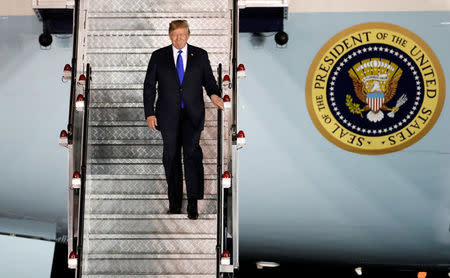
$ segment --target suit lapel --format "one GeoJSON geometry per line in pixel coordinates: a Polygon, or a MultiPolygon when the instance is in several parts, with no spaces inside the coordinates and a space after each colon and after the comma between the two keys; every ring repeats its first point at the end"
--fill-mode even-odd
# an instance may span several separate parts
{"type": "Polygon", "coordinates": [[[166,52],[167,60],[171,73],[172,71],[173,79],[174,77],[179,86],[180,84],[179,80],[178,75],[175,64],[174,63],[174,58],[173,54],[172,45],[169,45],[166,52]]]}
{"type": "Polygon", "coordinates": [[[193,61],[195,57],[195,52],[194,52],[192,47],[188,44],[187,45],[187,62],[185,74],[183,79],[185,79],[187,74],[189,73],[192,67],[193,61]]]}

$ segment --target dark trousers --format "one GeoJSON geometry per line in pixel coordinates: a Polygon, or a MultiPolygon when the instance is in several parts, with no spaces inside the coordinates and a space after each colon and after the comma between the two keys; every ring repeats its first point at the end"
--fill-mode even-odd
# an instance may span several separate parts
{"type": "Polygon", "coordinates": [[[182,108],[177,125],[161,131],[163,140],[163,163],[165,170],[166,178],[168,185],[168,192],[169,202],[177,206],[181,206],[183,191],[183,178],[181,158],[181,147],[183,147],[183,156],[187,195],[188,198],[203,199],[204,195],[204,181],[203,154],[199,142],[202,129],[194,129],[192,124],[182,108]]]}

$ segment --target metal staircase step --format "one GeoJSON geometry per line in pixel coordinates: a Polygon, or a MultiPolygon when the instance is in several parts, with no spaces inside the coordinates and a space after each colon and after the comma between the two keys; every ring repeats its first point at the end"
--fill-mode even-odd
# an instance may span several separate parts
{"type": "MultiPolygon", "coordinates": [[[[131,179],[123,180],[117,180],[114,176],[110,176],[111,179],[98,180],[90,179],[94,176],[90,176],[90,178],[86,180],[86,195],[93,194],[168,194],[168,188],[167,183],[164,179],[140,180],[135,180],[131,179]]],[[[213,179],[205,179],[204,184],[205,189],[204,194],[217,194],[217,178],[213,179]]],[[[186,194],[186,186],[184,180],[183,185],[183,193],[186,194]]]]}
{"type": "MultiPolygon", "coordinates": [[[[170,40],[167,34],[161,35],[139,35],[139,32],[135,35],[129,32],[125,35],[122,35],[113,31],[111,31],[102,35],[88,35],[87,44],[87,48],[105,48],[109,49],[132,48],[161,48],[171,44],[170,40]]],[[[191,34],[189,41],[190,44],[201,48],[207,48],[211,47],[227,49],[229,46],[229,39],[223,35],[203,35],[191,34]]]]}
{"type": "MultiPolygon", "coordinates": [[[[88,168],[89,174],[98,175],[103,175],[107,174],[114,175],[122,175],[126,174],[137,175],[144,175],[148,174],[157,175],[161,175],[165,173],[162,163],[154,164],[90,164],[88,168]]],[[[217,173],[215,164],[203,164],[205,174],[213,174],[217,173]]]]}
{"type": "MultiPolygon", "coordinates": [[[[92,84],[107,84],[111,83],[120,84],[127,84],[127,86],[131,84],[143,84],[145,79],[146,71],[142,70],[128,71],[117,70],[119,71],[98,71],[92,74],[92,84]]],[[[217,76],[216,67],[212,68],[214,76],[217,76]]],[[[225,67],[222,74],[228,74],[227,70],[225,67]]]]}
{"type": "MultiPolygon", "coordinates": [[[[186,218],[186,216],[182,214],[93,214],[87,213],[86,215],[86,219],[98,219],[111,220],[124,219],[128,220],[133,219],[160,219],[158,220],[164,219],[162,220],[168,219],[175,220],[182,219],[186,218]]],[[[214,219],[216,218],[216,214],[201,214],[199,218],[206,219],[214,219]]],[[[187,220],[189,219],[184,219],[187,220]]]]}
{"type": "MultiPolygon", "coordinates": [[[[129,142],[125,140],[102,140],[103,143],[99,144],[90,144],[88,150],[88,157],[97,159],[102,158],[134,158],[138,159],[143,158],[157,158],[162,159],[163,153],[163,145],[151,145],[146,142],[149,140],[140,140],[136,142],[138,140],[128,140],[129,142]]],[[[205,158],[212,159],[217,158],[217,141],[213,140],[204,140],[201,144],[204,159],[205,158]]]]}
{"type": "Polygon", "coordinates": [[[85,250],[89,255],[96,254],[160,254],[215,254],[216,239],[209,239],[195,238],[189,237],[191,238],[169,239],[158,238],[154,239],[120,238],[100,239],[86,238],[85,243],[86,248],[85,250]]]}
{"type": "MultiPolygon", "coordinates": [[[[128,65],[124,65],[122,64],[118,66],[105,66],[93,65],[92,68],[93,76],[101,73],[108,72],[124,72],[128,73],[135,72],[142,72],[146,73],[148,60],[147,61],[147,62],[143,64],[130,66],[128,65]]],[[[211,63],[211,67],[213,71],[218,68],[218,63],[216,64],[211,63]]]]}
{"type": "MultiPolygon", "coordinates": [[[[140,11],[138,12],[92,12],[88,13],[88,17],[91,22],[94,19],[100,18],[109,19],[129,19],[150,18],[154,19],[167,18],[186,18],[199,20],[213,18],[217,18],[226,17],[228,21],[224,22],[229,26],[230,14],[222,11],[218,12],[201,12],[203,13],[195,12],[190,13],[186,12],[180,13],[176,11],[164,12],[154,12],[148,13],[140,11]]],[[[189,22],[190,24],[190,30],[197,24],[189,22]]],[[[202,20],[198,24],[204,28],[208,26],[202,26],[202,20]]]]}
{"type": "MultiPolygon", "coordinates": [[[[151,53],[136,53],[133,52],[129,53],[100,53],[90,54],[87,58],[87,62],[94,66],[92,68],[96,71],[107,71],[113,68],[122,67],[128,68],[131,67],[145,67],[144,71],[146,70],[150,59],[151,53]]],[[[207,53],[213,70],[217,69],[218,64],[222,62],[222,67],[228,71],[229,62],[227,53],[207,53]]]]}
{"type": "MultiPolygon", "coordinates": [[[[216,239],[218,235],[214,234],[93,234],[88,236],[89,239],[216,239]]],[[[156,253],[152,255],[157,255],[156,253]]],[[[137,254],[140,255],[142,254],[137,254]]]]}
{"type": "Polygon", "coordinates": [[[217,214],[199,214],[198,219],[194,220],[188,219],[186,214],[142,214],[138,215],[122,214],[86,214],[85,216],[86,228],[89,234],[147,234],[151,233],[168,234],[207,234],[216,233],[217,229],[217,214]]]}
{"type": "MultiPolygon", "coordinates": [[[[87,174],[86,179],[97,180],[112,180],[110,179],[119,180],[165,180],[165,175],[133,175],[129,174],[125,175],[95,175],[87,174]]],[[[216,179],[217,175],[216,174],[210,175],[205,174],[205,180],[210,179],[208,180],[216,179]]]]}
{"type": "Polygon", "coordinates": [[[196,274],[168,275],[143,275],[135,274],[131,275],[121,274],[110,274],[102,275],[100,274],[96,275],[92,275],[86,274],[88,275],[83,275],[83,277],[90,278],[108,278],[112,277],[117,278],[216,278],[216,274],[196,274]]]}
{"type": "Polygon", "coordinates": [[[182,14],[187,13],[195,13],[204,14],[210,12],[224,12],[228,10],[228,1],[194,0],[146,0],[124,1],[96,0],[98,1],[90,1],[88,9],[91,12],[115,13],[122,12],[148,13],[175,12],[182,14]]]}
{"type": "MultiPolygon", "coordinates": [[[[90,194],[87,198],[87,199],[94,200],[167,200],[167,195],[165,194],[90,194]]],[[[212,194],[210,195],[206,195],[204,196],[204,200],[216,200],[216,196],[212,194]]],[[[198,200],[201,201],[203,200],[198,200]]]]}
{"type": "MultiPolygon", "coordinates": [[[[103,103],[105,106],[102,107],[107,107],[107,105],[117,105],[117,107],[135,107],[136,104],[142,104],[138,107],[143,107],[143,89],[135,89],[127,88],[125,89],[91,89],[90,94],[90,107],[101,107],[103,103]]],[[[204,92],[204,100],[206,108],[214,108],[214,107],[209,97],[204,92]]],[[[227,93],[225,89],[225,93],[227,93]]]]}
{"type": "MultiPolygon", "coordinates": [[[[120,20],[112,23],[120,26],[116,27],[112,26],[114,25],[109,26],[109,19],[108,22],[102,22],[102,26],[98,28],[94,28],[87,31],[87,36],[168,36],[168,26],[170,21],[166,19],[164,21],[164,28],[160,28],[152,26],[151,23],[154,20],[145,20],[149,23],[143,25],[148,25],[143,27],[141,23],[140,29],[129,29],[133,27],[131,26],[121,25],[120,20]]],[[[228,30],[221,28],[217,27],[217,29],[210,28],[200,29],[194,30],[194,34],[191,29],[191,35],[202,36],[222,36],[227,34],[228,30]]],[[[126,24],[125,20],[122,24],[126,24]]],[[[91,23],[96,20],[91,20],[91,23]]]]}
{"type": "MultiPolygon", "coordinates": [[[[147,139],[156,140],[162,140],[161,132],[156,132],[151,129],[147,126],[141,126],[143,127],[135,126],[110,126],[106,127],[100,126],[91,126],[89,130],[89,140],[143,140],[147,139]]],[[[217,127],[212,126],[205,126],[201,134],[200,140],[217,140],[217,127]]]]}
{"type": "MultiPolygon", "coordinates": [[[[91,107],[90,110],[89,120],[92,121],[141,121],[145,122],[145,114],[144,110],[142,105],[142,107],[124,107],[120,108],[114,107],[91,107]]],[[[205,121],[212,121],[217,120],[217,109],[213,108],[207,108],[205,112],[205,121]]],[[[104,106],[110,106],[114,104],[101,104],[104,106]]],[[[140,104],[136,102],[135,106],[139,106],[140,104]]]]}
{"type": "MultiPolygon", "coordinates": [[[[142,194],[138,195],[126,194],[104,194],[102,195],[92,194],[86,196],[85,204],[85,208],[87,212],[95,214],[166,214],[168,209],[169,203],[167,194],[142,194]]],[[[212,214],[217,213],[217,199],[216,195],[204,195],[204,199],[198,200],[198,212],[201,214],[212,214]]],[[[186,211],[187,203],[186,196],[185,194],[182,203],[182,213],[187,213],[186,211]]]]}
{"type": "Polygon", "coordinates": [[[212,256],[208,259],[163,259],[165,258],[153,259],[146,258],[138,259],[134,258],[130,259],[110,259],[107,257],[99,259],[89,259],[89,263],[85,263],[85,267],[82,274],[126,274],[141,275],[145,274],[149,275],[164,274],[175,274],[179,275],[192,274],[215,274],[216,270],[216,258],[212,256]]]}
{"type": "MultiPolygon", "coordinates": [[[[161,159],[147,158],[138,159],[130,158],[103,158],[97,159],[93,158],[95,159],[88,159],[87,164],[155,164],[162,163],[161,159]]],[[[217,159],[212,158],[212,159],[205,158],[201,161],[206,164],[213,164],[217,162],[217,159]]]]}
{"type": "MultiPolygon", "coordinates": [[[[160,48],[156,47],[150,47],[146,46],[148,47],[144,47],[138,48],[139,47],[123,48],[92,48],[86,49],[86,54],[87,52],[88,57],[85,57],[88,59],[90,55],[95,54],[150,54],[154,52],[156,50],[160,48]]],[[[211,56],[215,54],[225,55],[229,55],[228,48],[226,49],[222,47],[220,47],[210,46],[212,47],[202,48],[207,51],[209,56],[211,56]]]]}
{"type": "MultiPolygon", "coordinates": [[[[113,90],[120,89],[118,90],[127,89],[134,89],[143,90],[143,86],[144,80],[140,80],[139,82],[131,83],[91,83],[91,90],[102,89],[102,90],[111,89],[115,89],[113,90]]],[[[227,74],[225,70],[222,74],[227,74]]],[[[214,74],[214,70],[213,68],[213,72],[214,74]]]]}
{"type": "MultiPolygon", "coordinates": [[[[110,121],[108,121],[110,120],[107,120],[103,121],[91,121],[89,122],[89,126],[117,126],[123,127],[130,126],[137,126],[146,127],[147,125],[146,121],[144,120],[121,121],[114,120],[110,121]]],[[[206,120],[208,121],[205,121],[205,127],[211,126],[213,127],[217,127],[217,121],[210,120],[206,120]]]]}
{"type": "MultiPolygon", "coordinates": [[[[88,145],[145,145],[161,143],[161,147],[162,145],[162,140],[158,139],[149,139],[121,140],[116,140],[112,139],[110,140],[90,140],[90,144],[88,145]]],[[[210,145],[214,145],[218,142],[216,140],[204,139],[201,143],[205,145],[205,146],[210,145]]],[[[159,147],[156,144],[155,147],[159,147]]]]}
{"type": "Polygon", "coordinates": [[[181,259],[191,259],[195,258],[202,259],[210,259],[216,254],[200,253],[194,253],[190,254],[184,253],[165,254],[151,253],[129,254],[116,254],[90,254],[90,257],[97,259],[181,259]]]}
{"type": "MultiPolygon", "coordinates": [[[[101,108],[144,108],[142,101],[130,102],[108,102],[100,100],[98,100],[94,102],[90,102],[90,109],[101,108]]],[[[215,112],[217,109],[213,104],[209,99],[205,99],[205,112],[215,112]]],[[[142,98],[142,90],[140,93],[142,98]]]]}

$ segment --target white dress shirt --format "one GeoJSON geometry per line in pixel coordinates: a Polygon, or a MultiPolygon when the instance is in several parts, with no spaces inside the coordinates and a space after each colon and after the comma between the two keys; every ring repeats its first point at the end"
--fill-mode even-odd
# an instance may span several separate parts
{"type": "MultiPolygon", "coordinates": [[[[182,50],[181,57],[182,55],[183,62],[184,72],[186,71],[187,59],[187,44],[180,50],[182,50]]],[[[174,61],[175,65],[175,69],[177,63],[178,53],[179,49],[172,45],[174,61]]]]}

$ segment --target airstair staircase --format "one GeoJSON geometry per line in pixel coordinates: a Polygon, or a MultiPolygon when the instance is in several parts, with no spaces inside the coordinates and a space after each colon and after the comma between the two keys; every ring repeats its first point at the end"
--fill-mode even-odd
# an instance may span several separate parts
{"type": "Polygon", "coordinates": [[[229,109],[219,113],[205,93],[206,117],[200,143],[203,151],[205,176],[205,198],[198,202],[199,218],[195,220],[188,219],[186,212],[187,199],[183,199],[182,214],[167,214],[168,206],[167,188],[162,161],[162,140],[160,132],[149,129],[145,120],[143,104],[143,85],[147,67],[152,51],[171,44],[168,35],[169,22],[175,19],[186,19],[190,26],[191,35],[188,43],[207,50],[212,68],[221,88],[222,75],[232,76],[234,90],[225,89],[223,93],[232,95],[233,103],[236,107],[236,69],[237,25],[236,1],[210,0],[76,0],[74,10],[74,57],[72,61],[71,113],[69,117],[68,135],[70,184],[69,205],[69,264],[77,270],[76,277],[103,278],[110,277],[183,278],[231,277],[238,266],[238,231],[236,113],[229,109]],[[223,171],[232,172],[232,187],[226,190],[221,184],[223,171]],[[230,251],[232,261],[228,264],[221,256],[226,249],[230,251]],[[79,188],[71,177],[77,171],[81,180],[79,188]],[[73,108],[81,102],[85,106],[82,113],[73,108]],[[77,82],[81,74],[87,78],[85,83],[77,82]]]}

